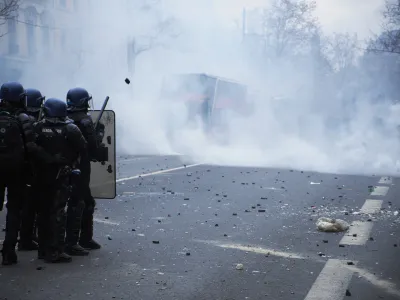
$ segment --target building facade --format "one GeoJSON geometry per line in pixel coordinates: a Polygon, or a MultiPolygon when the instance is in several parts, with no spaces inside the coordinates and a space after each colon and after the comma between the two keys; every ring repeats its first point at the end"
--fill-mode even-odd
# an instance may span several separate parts
{"type": "Polygon", "coordinates": [[[76,22],[74,21],[85,0],[21,0],[19,10],[14,18],[9,18],[0,29],[2,35],[0,38],[0,82],[11,80],[16,80],[20,77],[21,71],[25,66],[43,58],[50,59],[61,55],[66,48],[67,39],[72,36],[76,38],[79,34],[79,26],[74,26],[76,22]]]}

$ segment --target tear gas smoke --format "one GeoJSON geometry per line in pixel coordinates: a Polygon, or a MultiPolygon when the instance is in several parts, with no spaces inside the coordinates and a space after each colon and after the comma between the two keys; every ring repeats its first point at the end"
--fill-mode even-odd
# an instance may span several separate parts
{"type": "MultiPolygon", "coordinates": [[[[201,162],[226,165],[298,168],[326,172],[396,174],[399,154],[398,107],[387,102],[372,104],[377,95],[386,91],[384,85],[375,91],[356,67],[351,67],[346,74],[323,80],[315,72],[315,57],[310,60],[309,56],[283,56],[279,59],[266,60],[262,55],[262,46],[250,40],[243,44],[241,28],[241,1],[207,1],[167,0],[162,3],[158,1],[113,1],[99,0],[75,15],[76,21],[68,24],[69,34],[63,55],[52,60],[42,57],[36,66],[24,70],[22,81],[25,86],[40,88],[48,96],[64,97],[69,87],[84,86],[98,100],[109,94],[111,108],[116,112],[119,150],[131,154],[186,154],[201,162]],[[205,73],[238,80],[259,93],[251,99],[254,103],[254,112],[248,118],[227,112],[228,127],[223,136],[223,142],[205,135],[200,126],[188,126],[185,121],[189,115],[184,104],[160,100],[162,79],[166,75],[180,73],[205,73]],[[132,45],[131,56],[127,55],[128,43],[132,45]],[[123,81],[128,77],[131,81],[129,85],[123,81]]],[[[342,4],[353,24],[361,24],[356,30],[364,29],[359,35],[366,35],[370,29],[362,26],[374,16],[378,25],[377,6],[372,5],[368,20],[356,20],[360,16],[354,6],[350,8],[342,4]]],[[[319,21],[332,33],[336,28],[334,15],[327,21],[326,9],[319,6],[317,10],[324,19],[319,21]]],[[[337,30],[343,30],[343,19],[337,18],[337,30]]],[[[380,74],[376,72],[374,76],[379,79],[380,74]]],[[[341,6],[334,0],[337,9],[341,6]]],[[[366,8],[364,0],[360,5],[366,8]]]]}

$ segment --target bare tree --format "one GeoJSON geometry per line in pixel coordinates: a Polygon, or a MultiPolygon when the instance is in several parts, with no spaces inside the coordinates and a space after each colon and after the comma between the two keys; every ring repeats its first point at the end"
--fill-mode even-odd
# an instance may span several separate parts
{"type": "Polygon", "coordinates": [[[328,59],[333,69],[337,72],[342,71],[354,66],[360,53],[359,40],[357,34],[341,33],[334,33],[331,37],[327,37],[324,42],[323,51],[324,54],[328,59]]]}
{"type": "Polygon", "coordinates": [[[279,57],[285,54],[295,53],[303,50],[309,43],[311,39],[318,30],[318,25],[317,20],[313,15],[316,8],[316,1],[298,0],[274,0],[271,7],[271,8],[264,10],[263,23],[266,42],[266,47],[270,49],[273,55],[279,57]]]}
{"type": "Polygon", "coordinates": [[[382,26],[383,32],[380,36],[376,36],[370,40],[368,46],[367,51],[372,52],[383,52],[400,54],[400,0],[385,0],[385,7],[383,13],[384,22],[382,26]]]}
{"type": "Polygon", "coordinates": [[[131,42],[128,46],[128,62],[130,70],[129,70],[133,75],[135,72],[136,62],[138,57],[142,54],[152,49],[159,47],[168,47],[169,41],[178,37],[180,33],[178,30],[177,21],[173,18],[168,18],[158,22],[151,31],[144,34],[134,37],[131,42]]]}
{"type": "MultiPolygon", "coordinates": [[[[0,0],[0,26],[4,25],[9,19],[14,19],[17,17],[19,8],[20,0],[0,0]]],[[[0,35],[1,36],[5,35],[5,33],[0,35]]]]}

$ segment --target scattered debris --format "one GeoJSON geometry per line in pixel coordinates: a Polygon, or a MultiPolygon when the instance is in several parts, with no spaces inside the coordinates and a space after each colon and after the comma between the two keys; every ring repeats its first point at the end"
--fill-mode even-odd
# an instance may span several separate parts
{"type": "Polygon", "coordinates": [[[346,292],[346,296],[351,296],[351,294],[349,290],[347,288],[346,292]]]}
{"type": "Polygon", "coordinates": [[[349,229],[349,225],[346,221],[339,219],[333,219],[324,217],[320,217],[322,218],[319,218],[316,224],[318,230],[324,232],[341,232],[346,231],[349,229]]]}
{"type": "Polygon", "coordinates": [[[244,269],[244,265],[242,264],[237,264],[236,266],[236,270],[243,270],[244,269]]]}

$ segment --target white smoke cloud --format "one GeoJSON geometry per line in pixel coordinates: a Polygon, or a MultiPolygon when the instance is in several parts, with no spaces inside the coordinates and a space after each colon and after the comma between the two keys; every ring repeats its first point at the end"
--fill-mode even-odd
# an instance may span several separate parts
{"type": "MultiPolygon", "coordinates": [[[[162,5],[155,5],[150,9],[140,9],[137,5],[129,7],[126,1],[98,0],[90,11],[76,16],[76,26],[81,26],[83,44],[77,48],[71,45],[79,44],[77,35],[72,37],[64,55],[54,61],[40,60],[41,71],[34,68],[25,70],[23,80],[24,84],[41,88],[47,96],[54,95],[64,99],[67,89],[76,86],[85,87],[94,95],[98,109],[103,98],[109,94],[111,108],[116,111],[118,122],[117,134],[120,150],[132,154],[164,154],[183,153],[203,162],[227,165],[282,167],[305,169],[327,172],[393,174],[397,172],[397,161],[399,146],[396,130],[398,111],[387,104],[372,106],[369,101],[358,101],[350,109],[350,121],[344,122],[342,117],[346,114],[345,104],[352,96],[343,97],[343,102],[333,99],[341,87],[334,84],[318,101],[312,100],[310,86],[315,80],[308,68],[301,64],[270,65],[269,76],[265,75],[265,66],[243,46],[240,25],[242,6],[256,6],[269,1],[211,0],[165,0],[162,5]],[[167,74],[196,72],[236,79],[260,91],[260,97],[255,102],[255,113],[249,118],[230,117],[228,133],[224,134],[223,143],[207,138],[199,127],[183,126],[188,115],[182,104],[161,102],[159,98],[162,77],[167,74]],[[154,41],[155,46],[139,55],[136,60],[134,76],[128,72],[127,43],[134,38],[142,48],[154,41]],[[158,23],[171,17],[179,34],[171,38],[168,34],[156,37],[158,23]],[[271,100],[271,95],[283,95],[287,97],[286,102],[271,100]],[[81,66],[77,63],[76,52],[85,54],[81,66]],[[378,117],[384,119],[383,125],[379,127],[375,124],[378,117]],[[131,85],[126,85],[124,80],[127,76],[132,80],[131,85]],[[171,128],[179,128],[171,136],[171,128]],[[337,122],[332,125],[326,125],[333,120],[337,122]]],[[[320,0],[317,13],[324,30],[327,34],[337,31],[353,31],[366,38],[372,30],[378,30],[380,6],[374,1],[320,0]]],[[[367,91],[357,91],[367,98],[371,95],[367,91]]]]}

